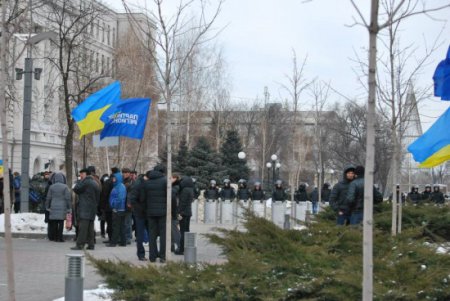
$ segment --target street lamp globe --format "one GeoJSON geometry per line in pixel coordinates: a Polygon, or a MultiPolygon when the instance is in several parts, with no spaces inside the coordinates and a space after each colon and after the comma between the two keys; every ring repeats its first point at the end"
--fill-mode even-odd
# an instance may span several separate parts
{"type": "Polygon", "coordinates": [[[272,167],[272,163],[271,162],[267,162],[266,165],[267,168],[271,168],[272,167]]]}
{"type": "Polygon", "coordinates": [[[278,170],[279,169],[281,168],[281,163],[277,162],[275,166],[278,170]]]}
{"type": "Polygon", "coordinates": [[[245,152],[242,152],[242,151],[238,153],[238,158],[242,160],[246,158],[246,156],[245,152]]]}
{"type": "Polygon", "coordinates": [[[274,154],[271,156],[271,160],[274,161],[276,161],[278,157],[276,156],[278,155],[274,154]]]}

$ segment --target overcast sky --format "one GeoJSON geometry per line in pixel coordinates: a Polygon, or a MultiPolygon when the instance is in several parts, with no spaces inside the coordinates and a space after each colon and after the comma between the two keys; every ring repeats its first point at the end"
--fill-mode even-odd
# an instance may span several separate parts
{"type": "MultiPolygon", "coordinates": [[[[268,86],[272,101],[280,101],[284,96],[279,83],[286,83],[286,77],[292,69],[292,50],[295,49],[299,62],[307,56],[305,75],[308,79],[316,78],[331,83],[332,87],[350,98],[361,97],[364,93],[354,70],[357,66],[354,62],[357,53],[362,59],[366,59],[365,49],[368,45],[368,33],[362,26],[350,26],[357,15],[349,0],[316,0],[312,1],[296,0],[226,0],[216,24],[217,28],[225,27],[223,31],[217,38],[217,42],[223,49],[232,81],[232,90],[231,94],[233,99],[247,99],[262,98],[264,87],[268,86]]],[[[401,38],[403,46],[413,44],[417,49],[415,53],[419,59],[424,51],[426,43],[430,45],[442,29],[441,39],[442,45],[434,54],[418,79],[416,85],[423,87],[432,85],[432,76],[435,68],[439,61],[444,59],[450,44],[450,9],[433,15],[438,21],[425,16],[418,16],[405,21],[401,29],[401,38]]],[[[422,102],[419,107],[424,131],[445,111],[450,102],[442,102],[434,97],[422,102]]],[[[359,1],[362,13],[368,18],[370,0],[359,1]]],[[[118,11],[124,10],[120,0],[103,0],[118,11]]],[[[330,104],[344,100],[341,96],[334,94],[330,96],[330,104]]],[[[429,5],[447,4],[446,0],[429,0],[429,5]]],[[[303,99],[309,109],[308,95],[304,94],[303,99]]],[[[179,0],[165,0],[171,6],[179,0]]],[[[144,3],[144,0],[134,0],[133,2],[144,3]]],[[[216,1],[210,0],[211,5],[216,1]]]]}

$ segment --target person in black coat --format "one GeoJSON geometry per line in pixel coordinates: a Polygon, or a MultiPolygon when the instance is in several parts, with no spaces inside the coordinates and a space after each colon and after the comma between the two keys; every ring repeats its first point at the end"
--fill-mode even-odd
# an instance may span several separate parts
{"type": "Polygon", "coordinates": [[[92,177],[87,169],[80,170],[80,179],[73,188],[73,190],[78,196],[78,200],[76,208],[77,213],[76,215],[79,229],[76,244],[77,245],[71,249],[78,250],[84,249],[84,245],[88,243],[88,249],[94,250],[95,241],[94,222],[97,211],[97,207],[100,199],[100,188],[92,177]]]}
{"type": "Polygon", "coordinates": [[[258,201],[261,203],[263,203],[266,199],[265,193],[262,189],[261,182],[255,182],[253,190],[251,192],[251,197],[252,201],[258,201]]]}
{"type": "Polygon", "coordinates": [[[144,261],[146,260],[145,253],[145,249],[143,245],[145,238],[147,230],[146,204],[143,199],[140,199],[139,196],[140,189],[143,184],[148,179],[145,175],[140,175],[132,185],[129,192],[127,196],[127,201],[131,206],[132,213],[134,217],[135,221],[136,229],[136,239],[137,255],[139,260],[144,261]]]}
{"type": "Polygon", "coordinates": [[[240,179],[238,182],[238,186],[237,199],[239,200],[243,200],[246,202],[250,199],[251,195],[251,191],[247,188],[247,181],[243,179],[240,179]]]}
{"type": "Polygon", "coordinates": [[[288,198],[288,196],[285,190],[282,185],[282,181],[281,180],[277,180],[272,194],[272,202],[280,201],[283,202],[287,200],[288,198]]]}
{"type": "Polygon", "coordinates": [[[180,255],[184,254],[184,232],[190,232],[190,221],[192,214],[192,207],[191,205],[194,199],[194,183],[191,177],[183,176],[180,182],[179,202],[178,211],[180,227],[181,237],[180,242],[180,246],[176,254],[180,255]]]}
{"type": "Polygon", "coordinates": [[[216,182],[215,180],[211,180],[210,182],[210,186],[206,189],[205,188],[204,194],[205,202],[212,201],[216,201],[219,197],[220,196],[218,187],[216,186],[216,182]]]}
{"type": "Polygon", "coordinates": [[[305,183],[301,183],[298,188],[294,195],[294,199],[297,204],[300,202],[304,202],[308,201],[308,195],[306,190],[306,186],[307,187],[305,183]]]}
{"type": "Polygon", "coordinates": [[[444,204],[445,202],[445,198],[443,194],[440,190],[439,186],[435,186],[433,187],[433,191],[431,194],[431,201],[435,203],[436,204],[444,204]]]}
{"type": "Polygon", "coordinates": [[[331,193],[330,184],[328,183],[324,183],[321,192],[321,201],[322,203],[329,202],[329,198],[331,193]]]}
{"type": "Polygon", "coordinates": [[[180,246],[180,242],[181,236],[179,226],[179,222],[178,207],[178,203],[180,188],[180,177],[176,174],[172,174],[172,185],[171,220],[171,252],[177,253],[180,246]]]}
{"type": "Polygon", "coordinates": [[[335,184],[331,192],[329,200],[330,205],[332,209],[336,212],[337,216],[337,225],[347,225],[350,223],[350,219],[351,213],[346,201],[348,188],[350,184],[354,179],[355,175],[355,166],[349,165],[344,169],[343,176],[342,180],[335,184]]]}
{"type": "Polygon", "coordinates": [[[149,242],[149,259],[151,262],[155,262],[158,255],[157,241],[157,237],[160,236],[160,243],[159,254],[161,262],[165,262],[166,240],[166,217],[167,205],[166,201],[167,195],[167,179],[164,174],[165,170],[163,166],[158,165],[146,173],[148,180],[144,182],[140,189],[140,198],[146,205],[146,213],[148,222],[149,242]]]}
{"type": "Polygon", "coordinates": [[[236,195],[234,188],[231,187],[231,183],[229,179],[225,179],[223,183],[223,187],[220,191],[220,194],[219,194],[222,201],[228,200],[232,201],[235,199],[236,195]]]}

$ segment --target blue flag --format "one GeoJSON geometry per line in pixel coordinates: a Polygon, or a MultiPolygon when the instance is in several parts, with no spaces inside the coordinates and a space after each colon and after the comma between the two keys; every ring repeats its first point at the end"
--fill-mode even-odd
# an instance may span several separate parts
{"type": "Polygon", "coordinates": [[[131,99],[123,100],[116,103],[109,107],[100,118],[105,124],[104,128],[100,134],[100,138],[115,136],[123,136],[136,139],[142,139],[144,134],[148,113],[151,102],[151,98],[133,98],[131,99]]]}
{"type": "Polygon", "coordinates": [[[441,100],[450,100],[450,48],[449,46],[446,59],[442,60],[438,65],[433,76],[434,84],[434,92],[435,96],[441,97],[441,100]]]}

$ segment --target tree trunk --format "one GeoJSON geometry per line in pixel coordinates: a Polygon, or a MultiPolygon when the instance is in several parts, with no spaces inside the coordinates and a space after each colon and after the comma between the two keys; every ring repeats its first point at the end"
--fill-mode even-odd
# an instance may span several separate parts
{"type": "Polygon", "coordinates": [[[68,126],[68,130],[65,142],[65,163],[67,182],[68,186],[71,187],[73,182],[73,145],[74,127],[74,123],[73,119],[69,119],[68,121],[67,119],[68,126]]]}
{"type": "Polygon", "coordinates": [[[6,58],[7,48],[7,37],[6,14],[7,5],[3,2],[1,13],[2,31],[0,47],[0,98],[1,129],[2,137],[2,146],[3,168],[4,168],[3,175],[4,182],[3,185],[4,207],[5,249],[5,258],[7,270],[8,301],[15,301],[15,290],[14,263],[11,228],[11,220],[10,216],[11,212],[10,184],[9,171],[7,125],[7,112],[6,98],[7,62],[6,58]]]}
{"type": "Polygon", "coordinates": [[[376,81],[377,47],[377,35],[379,30],[378,21],[379,0],[372,0],[371,5],[371,17],[369,29],[369,64],[368,83],[369,87],[367,121],[367,134],[366,151],[365,172],[364,195],[364,209],[363,232],[363,301],[369,301],[373,300],[373,182],[375,146],[375,120],[376,98],[376,91],[377,85],[376,81]]]}
{"type": "Polygon", "coordinates": [[[171,222],[172,214],[171,216],[172,206],[172,181],[171,183],[172,175],[172,137],[171,104],[171,92],[169,85],[167,84],[166,88],[167,116],[166,120],[167,134],[167,187],[167,200],[166,223],[166,244],[165,257],[167,261],[169,261],[171,242],[171,228],[172,224],[171,222]]]}

